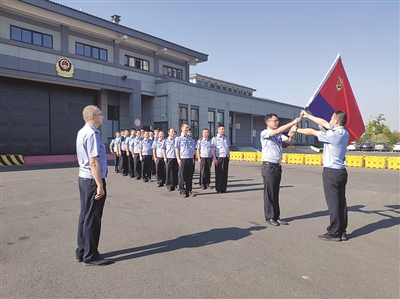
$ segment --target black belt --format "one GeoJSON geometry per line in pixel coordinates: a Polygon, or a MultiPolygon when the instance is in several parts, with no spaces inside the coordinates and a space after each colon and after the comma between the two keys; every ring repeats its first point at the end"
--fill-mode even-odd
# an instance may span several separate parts
{"type": "Polygon", "coordinates": [[[280,166],[280,164],[276,163],[269,162],[267,161],[263,161],[263,164],[266,164],[276,166],[280,166]]]}

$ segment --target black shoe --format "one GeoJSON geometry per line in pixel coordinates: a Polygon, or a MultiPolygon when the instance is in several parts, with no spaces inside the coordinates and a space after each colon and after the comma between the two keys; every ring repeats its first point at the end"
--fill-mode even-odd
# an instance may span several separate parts
{"type": "Polygon", "coordinates": [[[347,241],[348,239],[346,233],[347,232],[343,232],[340,237],[342,241],[347,241]]]}
{"type": "Polygon", "coordinates": [[[319,239],[327,241],[333,241],[337,242],[341,241],[341,238],[338,236],[333,236],[328,233],[324,233],[326,234],[320,235],[318,237],[319,239]]]}
{"type": "Polygon", "coordinates": [[[140,177],[136,177],[136,180],[140,180],[142,178],[140,177]]]}
{"type": "Polygon", "coordinates": [[[209,185],[206,185],[207,188],[212,189],[213,189],[213,187],[209,185]]]}
{"type": "Polygon", "coordinates": [[[127,176],[127,174],[122,174],[122,176],[127,176]]]}
{"type": "Polygon", "coordinates": [[[189,192],[188,196],[191,197],[196,197],[194,196],[196,195],[191,192],[189,192]]]}
{"type": "Polygon", "coordinates": [[[84,262],[84,265],[93,266],[103,266],[108,265],[113,263],[113,261],[112,260],[104,259],[100,259],[96,261],[86,262],[84,262]]]}
{"type": "Polygon", "coordinates": [[[202,186],[201,188],[202,190],[206,190],[208,188],[206,186],[202,186]]]}
{"type": "Polygon", "coordinates": [[[117,173],[119,173],[119,171],[114,171],[117,173]]]}
{"type": "Polygon", "coordinates": [[[144,177],[143,182],[148,182],[148,180],[149,179],[145,178],[144,177]]]}
{"type": "Polygon", "coordinates": [[[184,198],[187,198],[189,196],[185,193],[180,193],[180,196],[184,198]]]}
{"type": "Polygon", "coordinates": [[[280,224],[276,221],[273,219],[266,219],[266,222],[272,225],[273,226],[279,226],[280,224]]]}
{"type": "Polygon", "coordinates": [[[279,225],[288,225],[288,223],[286,221],[279,219],[276,221],[279,225]]]}
{"type": "Polygon", "coordinates": [[[160,183],[156,186],[161,187],[165,185],[161,183],[160,183]]]}

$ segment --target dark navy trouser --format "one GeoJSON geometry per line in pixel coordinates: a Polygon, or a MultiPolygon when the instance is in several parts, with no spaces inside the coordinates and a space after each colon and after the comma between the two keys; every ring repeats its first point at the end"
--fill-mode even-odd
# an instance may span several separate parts
{"type": "Polygon", "coordinates": [[[227,157],[218,157],[217,160],[218,162],[216,166],[215,164],[215,187],[217,192],[220,192],[225,193],[227,189],[228,172],[229,162],[229,158],[227,157]]]}
{"type": "Polygon", "coordinates": [[[87,263],[88,262],[97,260],[100,258],[98,249],[101,227],[101,220],[106,197],[106,184],[105,179],[102,180],[105,194],[101,199],[97,200],[94,199],[97,191],[97,186],[94,179],[87,179],[79,177],[78,182],[80,194],[81,209],[78,224],[78,247],[76,251],[76,257],[78,260],[82,260],[87,263]]]}
{"type": "Polygon", "coordinates": [[[324,192],[327,204],[329,211],[330,220],[330,224],[327,228],[328,234],[335,236],[342,235],[346,230],[348,223],[348,215],[346,197],[345,192],[348,178],[348,174],[346,169],[336,169],[324,167],[323,172],[323,176],[322,174],[324,192]]]}
{"type": "Polygon", "coordinates": [[[282,170],[280,165],[266,162],[263,162],[261,169],[261,173],[263,178],[264,190],[263,196],[264,198],[264,215],[267,220],[271,219],[278,220],[280,216],[279,195],[280,185],[282,174],[282,170]]]}

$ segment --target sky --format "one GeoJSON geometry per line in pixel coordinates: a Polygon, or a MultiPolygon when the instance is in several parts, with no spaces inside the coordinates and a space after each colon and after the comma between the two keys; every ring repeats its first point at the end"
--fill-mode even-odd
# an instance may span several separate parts
{"type": "Polygon", "coordinates": [[[399,1],[225,1],[186,0],[186,1],[151,0],[141,1],[81,1],[65,0],[56,2],[85,12],[107,20],[114,14],[122,16],[120,24],[145,33],[208,55],[208,61],[191,67],[190,74],[198,73],[256,89],[253,96],[304,107],[321,82],[339,53],[365,123],[383,114],[390,129],[400,131],[399,82],[399,1]]]}

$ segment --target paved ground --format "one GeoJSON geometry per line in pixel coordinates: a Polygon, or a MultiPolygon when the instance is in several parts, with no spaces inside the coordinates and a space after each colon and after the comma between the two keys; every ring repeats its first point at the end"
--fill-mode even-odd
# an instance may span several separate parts
{"type": "Polygon", "coordinates": [[[106,256],[115,260],[115,264],[104,267],[85,266],[75,261],[76,235],[79,206],[76,165],[28,166],[1,168],[1,298],[321,298],[399,298],[399,221],[400,217],[399,188],[399,171],[349,168],[348,198],[349,214],[349,241],[336,243],[317,240],[317,235],[324,233],[329,221],[322,190],[321,177],[322,167],[284,164],[281,188],[281,205],[282,217],[290,222],[289,226],[273,227],[266,225],[263,216],[262,189],[259,163],[230,162],[228,193],[219,195],[212,191],[195,188],[196,198],[183,199],[175,192],[168,192],[163,188],[156,188],[154,183],[145,183],[112,173],[108,179],[108,196],[104,212],[102,233],[99,250],[106,256]]]}

